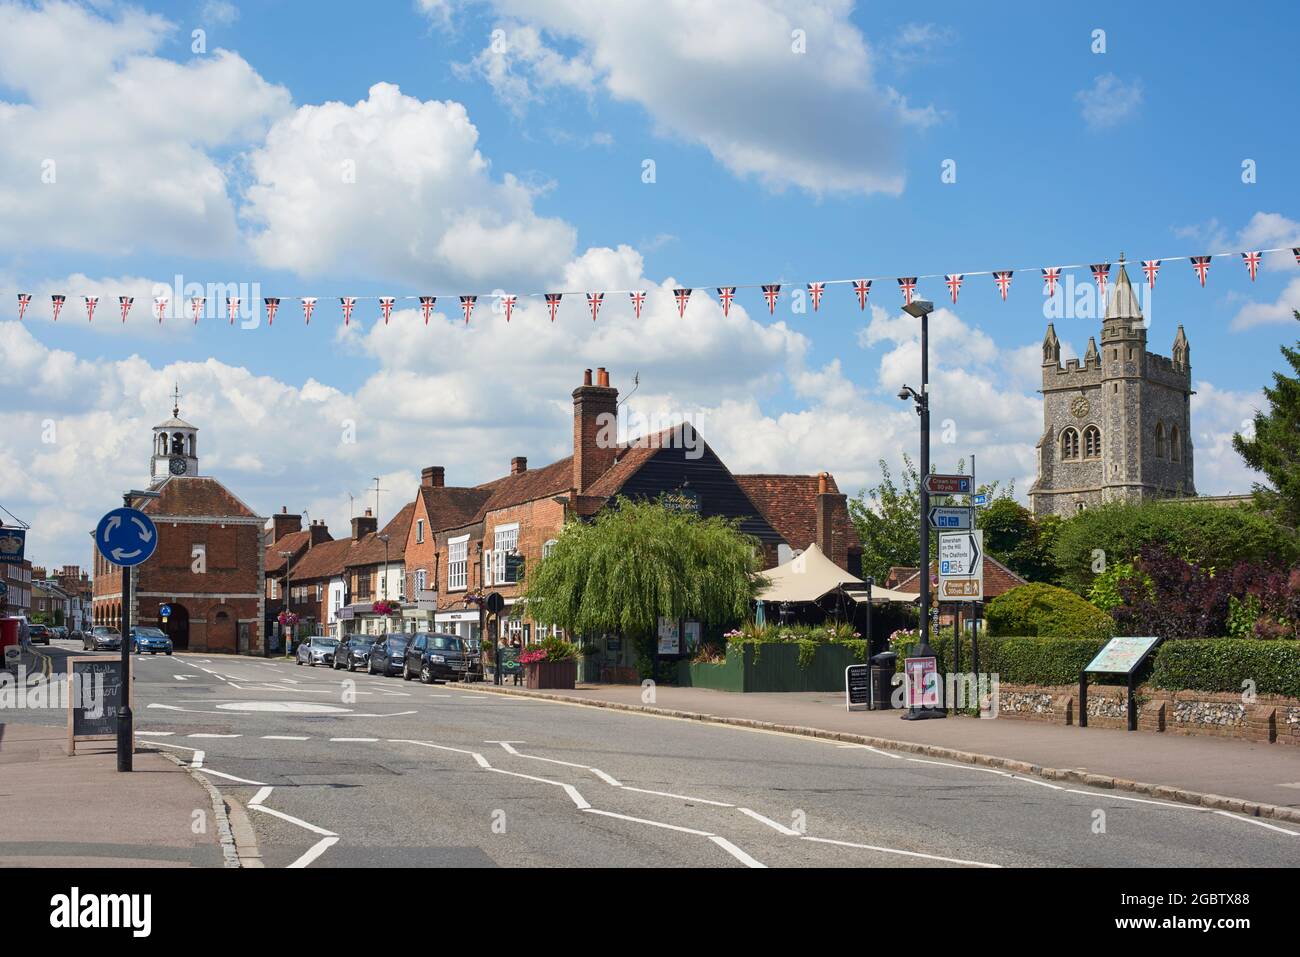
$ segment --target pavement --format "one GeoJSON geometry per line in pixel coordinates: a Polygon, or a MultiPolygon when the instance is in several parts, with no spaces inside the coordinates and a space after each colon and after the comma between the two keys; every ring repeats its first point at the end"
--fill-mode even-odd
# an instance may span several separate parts
{"type": "MultiPolygon", "coordinates": [[[[135,657],[137,733],[142,745],[171,753],[221,794],[241,861],[272,867],[501,866],[732,867],[1285,866],[1300,864],[1300,827],[1238,814],[842,741],[565,703],[477,686],[439,685],[294,665],[290,661],[182,654],[135,657]]],[[[85,813],[86,794],[108,793],[73,776],[61,786],[82,795],[45,808],[21,795],[27,819],[48,819],[27,860],[61,861],[57,832],[85,813]]],[[[779,707],[775,696],[707,698],[710,709],[779,707]]],[[[60,716],[20,711],[2,716],[13,725],[61,727],[60,716]]],[[[132,810],[139,823],[162,820],[150,797],[111,803],[132,810]]],[[[893,715],[855,713],[851,719],[908,727],[893,715]]],[[[582,689],[590,696],[640,695],[641,688],[582,689]]],[[[830,702],[808,702],[828,722],[838,719],[830,702]]],[[[159,850],[139,847],[138,864],[158,863],[159,850]]],[[[671,696],[682,689],[659,688],[659,704],[684,704],[671,696]]],[[[55,783],[35,785],[30,775],[24,785],[58,797],[55,783]]],[[[802,707],[807,696],[780,696],[787,706],[802,707]]],[[[190,790],[189,813],[207,804],[190,790]]],[[[146,776],[165,785],[172,770],[146,776]]]]}

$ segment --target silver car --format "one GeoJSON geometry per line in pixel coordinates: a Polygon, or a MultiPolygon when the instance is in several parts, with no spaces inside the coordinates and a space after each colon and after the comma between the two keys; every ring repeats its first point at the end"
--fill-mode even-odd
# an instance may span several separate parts
{"type": "Polygon", "coordinates": [[[296,664],[300,666],[304,664],[314,667],[319,664],[332,665],[335,651],[339,643],[336,638],[317,636],[303,641],[299,646],[296,653],[296,664]]]}

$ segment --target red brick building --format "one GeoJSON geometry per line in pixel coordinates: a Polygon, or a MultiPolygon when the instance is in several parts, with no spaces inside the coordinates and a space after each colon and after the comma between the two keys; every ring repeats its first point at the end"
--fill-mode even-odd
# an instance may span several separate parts
{"type": "Polygon", "coordinates": [[[122,628],[124,607],[133,602],[132,621],[138,625],[162,627],[171,637],[177,650],[262,654],[264,638],[264,527],[265,521],[216,479],[198,475],[197,428],[179,418],[175,408],[171,419],[154,427],[151,489],[161,497],[132,503],[151,517],[158,529],[158,546],[152,558],[132,571],[130,596],[123,596],[121,569],[105,561],[96,549],[93,555],[93,623],[122,628]],[[160,605],[171,605],[169,620],[161,621],[160,605]]]}
{"type": "MultiPolygon", "coordinates": [[[[333,539],[324,521],[311,521],[305,530],[302,526],[301,514],[287,512],[287,506],[282,506],[281,511],[273,515],[264,530],[265,550],[265,633],[269,636],[279,634],[283,637],[283,627],[279,622],[279,615],[286,610],[285,589],[289,589],[288,611],[298,616],[295,635],[316,635],[321,622],[322,590],[317,583],[305,581],[294,573],[304,556],[315,546],[333,539]]],[[[277,647],[286,647],[282,640],[277,647]]]]}

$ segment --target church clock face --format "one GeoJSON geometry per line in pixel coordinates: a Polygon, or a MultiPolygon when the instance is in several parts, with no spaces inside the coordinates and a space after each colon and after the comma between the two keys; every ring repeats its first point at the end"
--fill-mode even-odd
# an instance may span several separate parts
{"type": "Polygon", "coordinates": [[[185,458],[181,457],[172,457],[169,461],[169,471],[174,475],[184,475],[187,470],[187,463],[185,458]]]}
{"type": "Polygon", "coordinates": [[[1070,405],[1070,409],[1073,415],[1078,418],[1082,418],[1086,416],[1091,408],[1088,399],[1083,396],[1078,396],[1073,399],[1070,405]]]}

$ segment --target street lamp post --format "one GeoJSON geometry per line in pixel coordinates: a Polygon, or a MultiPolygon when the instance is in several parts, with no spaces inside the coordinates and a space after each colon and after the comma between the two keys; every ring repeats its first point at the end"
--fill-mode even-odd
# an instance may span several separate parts
{"type": "Polygon", "coordinates": [[[282,624],[282,637],[285,641],[285,651],[286,655],[292,654],[290,626],[289,622],[291,587],[290,582],[293,551],[279,551],[279,555],[285,559],[286,567],[283,590],[284,590],[283,609],[284,620],[282,624]]]}
{"type": "Polygon", "coordinates": [[[376,537],[383,542],[385,553],[383,579],[381,587],[382,595],[386,610],[385,615],[385,632],[387,632],[387,627],[390,610],[388,604],[387,586],[389,571],[389,548],[390,536],[386,534],[380,534],[376,537]]]}

